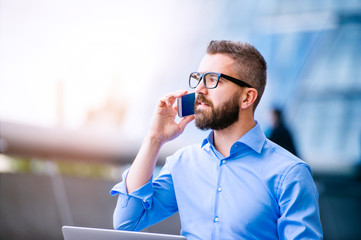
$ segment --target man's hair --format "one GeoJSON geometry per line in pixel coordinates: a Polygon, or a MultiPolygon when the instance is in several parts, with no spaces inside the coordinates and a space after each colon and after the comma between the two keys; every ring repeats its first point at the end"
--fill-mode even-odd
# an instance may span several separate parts
{"type": "Polygon", "coordinates": [[[207,54],[223,54],[227,55],[232,58],[235,62],[234,70],[237,75],[237,78],[251,85],[257,90],[258,94],[257,98],[254,103],[254,110],[255,110],[263,94],[265,88],[267,76],[267,66],[266,62],[263,57],[260,53],[255,47],[248,43],[239,42],[222,40],[223,41],[211,41],[207,48],[207,54]]]}

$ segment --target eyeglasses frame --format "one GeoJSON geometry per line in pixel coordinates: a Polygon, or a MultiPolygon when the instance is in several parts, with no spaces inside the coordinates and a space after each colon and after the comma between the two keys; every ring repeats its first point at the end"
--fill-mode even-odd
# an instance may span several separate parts
{"type": "Polygon", "coordinates": [[[225,74],[214,72],[208,72],[204,73],[196,72],[192,72],[189,77],[189,87],[193,89],[197,87],[202,80],[203,78],[203,84],[205,88],[209,89],[213,89],[217,87],[219,82],[219,80],[221,77],[226,79],[242,87],[246,87],[253,88],[252,86],[247,83],[243,81],[225,74]],[[215,74],[218,76],[216,85],[213,87],[207,87],[205,83],[205,76],[208,74],[215,74]],[[197,85],[194,87],[191,86],[191,77],[193,73],[197,73],[201,75],[201,77],[197,85]]]}

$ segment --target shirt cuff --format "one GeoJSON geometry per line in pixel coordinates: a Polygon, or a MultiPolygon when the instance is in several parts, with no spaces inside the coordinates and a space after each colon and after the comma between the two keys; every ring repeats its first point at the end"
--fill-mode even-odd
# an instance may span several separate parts
{"type": "Polygon", "coordinates": [[[149,209],[152,204],[152,198],[154,191],[154,189],[152,183],[153,177],[145,184],[136,190],[130,193],[127,192],[126,183],[126,178],[129,172],[128,168],[122,175],[122,177],[123,181],[115,185],[109,193],[113,196],[120,194],[122,199],[121,203],[122,207],[126,207],[130,198],[136,198],[142,201],[142,203],[145,209],[149,209]]]}

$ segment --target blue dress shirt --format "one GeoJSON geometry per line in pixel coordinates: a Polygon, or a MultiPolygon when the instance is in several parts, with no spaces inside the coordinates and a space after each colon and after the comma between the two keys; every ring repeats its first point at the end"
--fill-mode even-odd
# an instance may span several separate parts
{"type": "MultiPolygon", "coordinates": [[[[265,137],[261,128],[258,124],[232,145],[229,156],[225,157],[216,150],[213,144],[213,132],[206,138],[201,146],[195,145],[184,148],[167,158],[165,165],[156,179],[152,179],[142,187],[131,193],[127,193],[125,181],[115,185],[111,192],[112,196],[120,193],[114,215],[114,229],[138,231],[156,223],[179,211],[181,223],[181,234],[189,240],[196,239],[322,239],[322,229],[319,216],[318,195],[309,166],[304,162],[269,140],[265,137]]],[[[128,170],[122,174],[125,180],[128,170]]]]}

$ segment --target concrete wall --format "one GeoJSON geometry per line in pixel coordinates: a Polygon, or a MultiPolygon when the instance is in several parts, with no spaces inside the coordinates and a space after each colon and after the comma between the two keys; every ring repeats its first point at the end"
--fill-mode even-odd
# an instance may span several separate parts
{"type": "MultiPolygon", "coordinates": [[[[62,225],[70,225],[112,229],[112,217],[117,198],[110,196],[109,192],[115,182],[98,179],[71,177],[67,176],[63,177],[55,176],[40,176],[29,174],[20,174],[2,173],[0,176],[0,239],[22,239],[26,240],[39,239],[63,239],[61,229],[62,225]]],[[[179,217],[176,215],[168,219],[144,231],[178,234],[180,230],[179,217]]]]}

